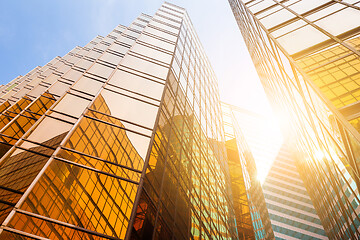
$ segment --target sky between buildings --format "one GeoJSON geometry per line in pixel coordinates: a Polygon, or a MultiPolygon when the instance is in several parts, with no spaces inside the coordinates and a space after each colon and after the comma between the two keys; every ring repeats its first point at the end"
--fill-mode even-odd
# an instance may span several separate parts
{"type": "MultiPolygon", "coordinates": [[[[0,84],[5,84],[19,75],[24,75],[36,66],[42,66],[57,56],[62,56],[76,46],[83,46],[97,35],[106,36],[118,23],[127,26],[141,13],[153,15],[163,2],[163,0],[30,0],[1,1],[0,16],[0,84]]],[[[175,0],[170,2],[186,8],[218,78],[221,97],[223,101],[258,112],[266,112],[270,109],[253,65],[227,0],[175,0]]]]}

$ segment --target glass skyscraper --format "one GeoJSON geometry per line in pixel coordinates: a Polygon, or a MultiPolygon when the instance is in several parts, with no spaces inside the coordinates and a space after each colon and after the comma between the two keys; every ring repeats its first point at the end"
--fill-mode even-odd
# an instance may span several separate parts
{"type": "MultiPolygon", "coordinates": [[[[270,222],[275,239],[327,239],[325,232],[307,191],[300,176],[286,140],[276,141],[276,135],[279,134],[279,129],[274,129],[274,124],[269,124],[271,117],[252,112],[229,104],[222,103],[224,114],[225,133],[227,138],[235,137],[243,153],[241,160],[244,166],[255,165],[256,171],[253,171],[253,182],[259,181],[268,214],[267,218],[270,222]],[[265,128],[272,125],[272,129],[265,128]],[[232,130],[236,134],[231,134],[232,130]]],[[[257,198],[261,195],[259,190],[257,194],[257,198]]],[[[249,175],[244,171],[244,176],[249,175]]],[[[256,221],[253,217],[253,222],[256,221]]],[[[229,166],[231,170],[231,164],[229,166]]]]}
{"type": "Polygon", "coordinates": [[[238,231],[242,232],[238,229],[243,228],[243,239],[273,239],[274,235],[265,201],[264,195],[262,190],[261,183],[258,178],[258,173],[255,160],[252,152],[238,124],[234,115],[233,106],[222,102],[222,110],[225,134],[226,146],[228,157],[228,163],[230,171],[230,186],[232,190],[232,196],[234,203],[235,213],[238,231]]]}
{"type": "Polygon", "coordinates": [[[290,137],[286,140],[296,157],[296,166],[329,238],[334,239],[356,239],[360,234],[360,203],[359,198],[360,136],[357,130],[357,77],[359,73],[359,50],[357,41],[359,32],[359,18],[360,14],[358,1],[314,1],[310,0],[294,1],[259,0],[228,0],[266,92],[275,110],[283,119],[282,125],[284,130],[290,137]]]}
{"type": "Polygon", "coordinates": [[[1,87],[0,174],[0,239],[201,239],[237,239],[240,235],[235,218],[228,167],[217,82],[212,69],[185,10],[166,2],[153,16],[142,14],[128,27],[118,26],[105,37],[98,36],[84,47],[76,47],[63,57],[57,57],[43,67],[39,67],[1,87]]]}

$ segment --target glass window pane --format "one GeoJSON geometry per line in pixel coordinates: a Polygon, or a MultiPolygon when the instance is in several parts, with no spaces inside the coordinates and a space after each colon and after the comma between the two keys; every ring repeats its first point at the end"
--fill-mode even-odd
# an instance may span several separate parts
{"type": "MultiPolygon", "coordinates": [[[[100,97],[102,97],[104,102],[104,106],[108,109],[108,114],[117,117],[152,129],[154,125],[158,110],[158,107],[135,99],[130,97],[118,94],[107,90],[103,90],[100,97]]],[[[125,126],[128,123],[124,123],[125,126]]]]}
{"type": "Polygon", "coordinates": [[[286,49],[289,54],[293,54],[312,46],[319,43],[329,39],[326,35],[317,30],[308,24],[307,26],[301,28],[295,31],[283,36],[279,38],[278,37],[278,42],[286,49]]]}
{"type": "Polygon", "coordinates": [[[147,47],[141,44],[135,44],[131,50],[132,51],[138,53],[147,57],[152,58],[165,63],[170,64],[172,57],[172,55],[154,49],[149,47],[147,47]]]}
{"type": "Polygon", "coordinates": [[[311,10],[319,6],[328,2],[330,1],[326,0],[315,0],[317,1],[311,0],[301,0],[294,4],[289,6],[289,8],[293,10],[299,14],[302,14],[311,10]]]}
{"type": "Polygon", "coordinates": [[[156,64],[147,60],[142,59],[131,55],[127,55],[123,60],[121,63],[121,65],[128,67],[132,69],[135,69],[142,72],[165,80],[167,76],[168,70],[169,69],[165,67],[158,64],[156,64]]]}
{"type": "Polygon", "coordinates": [[[101,77],[107,79],[113,71],[114,69],[104,65],[102,64],[96,63],[87,71],[90,73],[101,77]]]}
{"type": "Polygon", "coordinates": [[[78,118],[84,111],[90,102],[86,99],[78,97],[68,93],[61,99],[55,107],[54,110],[65,113],[78,118]]]}
{"type": "Polygon", "coordinates": [[[118,69],[110,80],[109,83],[122,88],[132,91],[160,100],[163,92],[164,86],[164,85],[144,78],[118,69]]]}
{"type": "Polygon", "coordinates": [[[326,17],[326,18],[320,20],[315,23],[316,24],[330,33],[335,36],[345,32],[353,29],[359,26],[360,18],[360,11],[352,8],[347,8],[343,10],[326,17]]]}
{"type": "Polygon", "coordinates": [[[51,163],[32,190],[29,194],[27,199],[20,208],[24,210],[35,213],[78,226],[104,234],[122,239],[124,238],[138,186],[135,184],[121,180],[117,178],[103,174],[56,160],[51,163]]]}
{"type": "Polygon", "coordinates": [[[287,10],[285,9],[283,9],[262,19],[261,18],[261,23],[268,29],[269,29],[284,22],[293,18],[296,17],[296,16],[287,10]]]}
{"type": "Polygon", "coordinates": [[[71,88],[88,93],[94,95],[100,90],[103,84],[103,83],[92,79],[84,76],[71,88]]]}
{"type": "Polygon", "coordinates": [[[294,22],[272,32],[271,34],[276,38],[289,32],[299,28],[307,24],[306,23],[306,22],[302,20],[297,20],[299,21],[294,22]]]}

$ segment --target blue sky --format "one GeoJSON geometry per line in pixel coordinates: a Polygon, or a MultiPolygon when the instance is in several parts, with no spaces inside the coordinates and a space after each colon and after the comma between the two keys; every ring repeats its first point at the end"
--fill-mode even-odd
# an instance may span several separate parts
{"type": "MultiPolygon", "coordinates": [[[[164,1],[157,0],[42,0],[13,0],[9,1],[2,1],[0,12],[0,84],[5,84],[19,75],[24,75],[35,67],[44,65],[56,56],[63,56],[77,45],[83,46],[97,35],[107,35],[117,24],[128,25],[142,12],[152,16],[164,1]]],[[[222,100],[235,105],[260,112],[269,109],[264,93],[230,8],[227,0],[175,0],[170,2],[186,8],[217,76],[222,100]]]]}

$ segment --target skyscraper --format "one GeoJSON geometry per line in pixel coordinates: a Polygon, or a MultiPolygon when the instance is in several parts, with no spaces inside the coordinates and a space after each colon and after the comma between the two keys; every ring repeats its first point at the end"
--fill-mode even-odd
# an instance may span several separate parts
{"type": "Polygon", "coordinates": [[[356,102],[356,84],[358,53],[356,46],[356,35],[358,31],[359,7],[357,2],[341,1],[292,1],[252,0],[248,1],[228,0],[246,43],[266,92],[275,110],[284,120],[283,125],[285,131],[289,131],[290,137],[286,139],[297,156],[296,164],[302,178],[328,236],[333,239],[353,239],[360,235],[359,167],[360,135],[347,120],[356,119],[356,102]],[[345,106],[340,113],[333,104],[339,108],[345,106]],[[335,87],[331,92],[327,89],[335,87]]]}
{"type": "Polygon", "coordinates": [[[274,161],[262,187],[264,192],[266,205],[268,209],[269,215],[273,228],[275,237],[279,239],[328,239],[322,224],[301,178],[295,162],[289,148],[285,142],[274,161]]]}
{"type": "Polygon", "coordinates": [[[237,222],[237,229],[241,227],[247,231],[238,230],[245,233],[243,239],[273,239],[274,235],[265,201],[263,191],[258,177],[258,173],[255,160],[250,148],[246,141],[242,132],[238,125],[231,105],[222,103],[222,109],[224,125],[226,145],[230,172],[230,177],[232,193],[232,197],[234,201],[235,214],[237,222]]]}
{"type": "MultiPolygon", "coordinates": [[[[327,239],[322,225],[307,191],[301,179],[297,168],[289,147],[287,143],[277,137],[279,133],[274,124],[267,124],[271,121],[271,117],[259,114],[231,105],[222,103],[223,108],[228,113],[224,117],[225,124],[231,122],[233,130],[240,146],[248,145],[246,152],[241,160],[246,162],[247,165],[251,165],[252,160],[255,162],[257,176],[252,176],[260,182],[268,214],[268,218],[273,232],[276,239],[327,239]],[[273,129],[267,129],[270,125],[273,129]],[[253,159],[248,156],[254,156],[253,159]]],[[[229,131],[226,131],[226,136],[230,136],[229,131]]]]}
{"type": "Polygon", "coordinates": [[[105,37],[98,36],[84,47],[77,47],[63,57],[57,57],[45,66],[36,68],[28,74],[17,78],[1,88],[1,121],[0,139],[1,143],[0,178],[0,239],[234,239],[238,238],[235,216],[229,186],[229,177],[217,82],[213,72],[185,10],[166,2],[152,17],[142,13],[129,27],[118,26],[105,37]]]}

